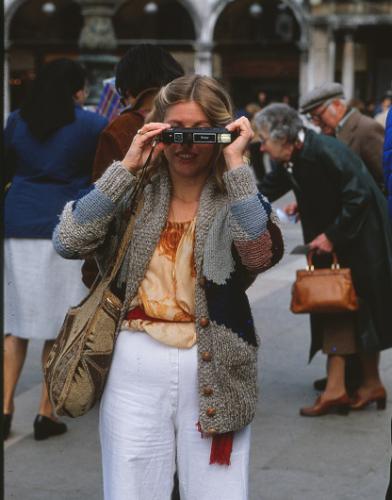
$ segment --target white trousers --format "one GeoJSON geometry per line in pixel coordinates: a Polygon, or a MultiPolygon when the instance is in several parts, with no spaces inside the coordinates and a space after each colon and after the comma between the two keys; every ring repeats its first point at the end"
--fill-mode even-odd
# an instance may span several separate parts
{"type": "Polygon", "coordinates": [[[248,496],[248,478],[250,439],[250,426],[235,433],[230,466],[209,465],[211,438],[202,438],[198,430],[197,347],[189,349],[178,349],[159,343],[145,333],[121,331],[117,341],[109,375],[101,403],[100,414],[100,435],[102,454],[104,489],[104,500],[169,500],[172,492],[174,471],[177,467],[179,479],[181,500],[246,500],[248,496]]]}

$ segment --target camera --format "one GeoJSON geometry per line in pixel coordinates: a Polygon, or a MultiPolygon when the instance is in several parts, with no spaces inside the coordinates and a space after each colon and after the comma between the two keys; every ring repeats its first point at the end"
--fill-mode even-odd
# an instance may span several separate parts
{"type": "Polygon", "coordinates": [[[221,128],[172,128],[164,130],[159,137],[159,141],[168,144],[229,144],[238,136],[238,132],[230,132],[225,128],[221,128]]]}

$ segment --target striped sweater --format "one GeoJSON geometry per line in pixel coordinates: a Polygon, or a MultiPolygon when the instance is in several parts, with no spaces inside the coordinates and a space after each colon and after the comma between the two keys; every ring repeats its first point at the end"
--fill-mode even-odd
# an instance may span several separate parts
{"type": "MultiPolygon", "coordinates": [[[[223,433],[241,429],[253,419],[257,400],[257,349],[259,343],[245,291],[258,274],[271,267],[281,259],[283,252],[282,236],[269,202],[257,190],[253,172],[245,165],[223,174],[227,193],[219,193],[212,178],[207,181],[201,196],[197,217],[195,236],[195,261],[196,269],[195,310],[198,353],[198,377],[200,401],[200,428],[207,433],[223,433]]],[[[94,189],[81,199],[66,205],[53,235],[54,246],[59,254],[66,258],[83,258],[94,254],[102,273],[112,260],[117,245],[126,226],[129,215],[129,196],[136,179],[119,162],[115,162],[94,185],[94,189]]],[[[125,298],[119,327],[138,289],[167,220],[170,202],[171,188],[170,177],[165,169],[161,169],[144,189],[143,206],[137,217],[128,251],[119,274],[117,286],[124,290],[125,298]]]]}

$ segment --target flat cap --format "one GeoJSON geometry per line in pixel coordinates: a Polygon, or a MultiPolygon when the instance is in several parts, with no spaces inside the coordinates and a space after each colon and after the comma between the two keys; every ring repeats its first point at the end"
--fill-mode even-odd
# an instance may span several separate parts
{"type": "Polygon", "coordinates": [[[333,82],[329,83],[325,83],[315,88],[309,92],[300,99],[299,108],[300,113],[306,113],[321,105],[325,102],[330,99],[337,98],[344,98],[344,91],[343,87],[340,83],[333,82]]]}

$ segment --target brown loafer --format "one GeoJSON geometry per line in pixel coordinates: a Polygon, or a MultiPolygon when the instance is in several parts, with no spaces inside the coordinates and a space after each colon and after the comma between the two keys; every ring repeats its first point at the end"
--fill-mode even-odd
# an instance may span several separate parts
{"type": "Polygon", "coordinates": [[[350,404],[352,404],[352,401],[346,393],[344,395],[334,399],[328,400],[321,400],[321,396],[318,397],[314,405],[310,407],[305,407],[300,409],[300,415],[308,417],[315,417],[325,415],[331,413],[336,412],[341,415],[347,415],[350,410],[350,404]]]}
{"type": "Polygon", "coordinates": [[[363,409],[372,403],[376,403],[377,409],[380,410],[385,410],[386,408],[387,393],[384,387],[380,387],[375,390],[371,395],[365,398],[361,398],[358,393],[354,399],[354,400],[350,406],[350,409],[357,411],[363,409]]]}

